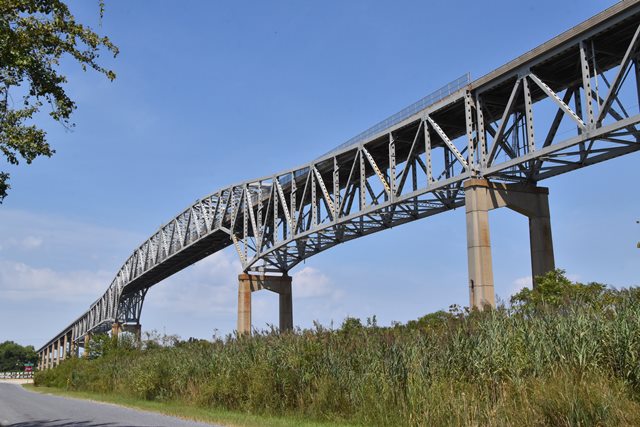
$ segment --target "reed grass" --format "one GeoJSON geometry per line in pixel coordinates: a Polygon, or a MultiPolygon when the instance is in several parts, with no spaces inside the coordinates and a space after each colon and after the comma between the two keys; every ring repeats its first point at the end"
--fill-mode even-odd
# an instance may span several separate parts
{"type": "Polygon", "coordinates": [[[515,297],[511,306],[471,313],[455,308],[449,313],[440,312],[408,324],[384,328],[350,319],[337,331],[320,327],[283,334],[273,330],[257,332],[251,337],[231,336],[213,341],[182,342],[172,346],[139,350],[121,345],[92,360],[70,359],[57,368],[37,373],[35,384],[102,393],[112,393],[150,401],[183,402],[196,406],[271,415],[293,414],[313,419],[369,425],[416,425],[559,426],[640,425],[640,290],[614,291],[602,288],[559,298],[552,304],[525,294],[515,297]]]}

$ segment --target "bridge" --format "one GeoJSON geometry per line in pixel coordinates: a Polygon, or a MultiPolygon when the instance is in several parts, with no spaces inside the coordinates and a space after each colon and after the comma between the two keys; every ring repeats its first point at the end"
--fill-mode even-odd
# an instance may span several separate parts
{"type": "Polygon", "coordinates": [[[238,333],[251,333],[251,293],[265,288],[279,294],[281,331],[293,328],[290,270],[302,261],[333,246],[386,229],[465,206],[466,214],[470,306],[481,308],[495,305],[488,211],[505,206],[529,218],[532,275],[536,276],[555,268],[547,188],[537,186],[539,181],[640,150],[638,104],[640,100],[640,67],[638,47],[640,34],[640,0],[624,0],[473,82],[466,75],[313,161],[275,174],[225,187],[195,202],[152,235],[131,254],[104,293],[83,313],[38,350],[42,370],[87,347],[91,335],[110,331],[115,335],[125,331],[140,335],[140,317],[146,292],[165,278],[226,247],[233,246],[241,262],[238,299],[238,333]]]}

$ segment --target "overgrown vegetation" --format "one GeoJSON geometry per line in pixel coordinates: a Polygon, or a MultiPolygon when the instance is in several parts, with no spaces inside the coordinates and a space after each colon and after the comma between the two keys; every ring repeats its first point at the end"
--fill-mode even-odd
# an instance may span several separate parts
{"type": "Polygon", "coordinates": [[[612,290],[602,285],[571,283],[559,269],[538,280],[536,290],[525,290],[512,297],[511,305],[479,312],[452,307],[450,311],[431,314],[408,324],[382,328],[372,319],[364,325],[357,319],[347,319],[338,331],[321,327],[278,336],[275,330],[257,333],[252,337],[229,337],[212,342],[194,341],[139,350],[130,345],[118,345],[105,350],[102,356],[92,360],[72,359],[51,370],[36,374],[36,384],[103,393],[112,393],[155,401],[176,401],[198,406],[266,414],[296,414],[323,420],[346,421],[369,425],[640,425],[640,289],[612,290]]]}

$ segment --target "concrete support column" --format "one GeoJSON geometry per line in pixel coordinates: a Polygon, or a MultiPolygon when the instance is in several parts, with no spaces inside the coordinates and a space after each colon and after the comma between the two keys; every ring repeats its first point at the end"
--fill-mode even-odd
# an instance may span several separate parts
{"type": "Polygon", "coordinates": [[[237,329],[238,335],[251,334],[251,279],[250,275],[242,273],[238,277],[239,282],[238,295],[238,308],[237,329]]]}
{"type": "Polygon", "coordinates": [[[490,202],[487,188],[482,186],[465,186],[466,223],[467,231],[467,246],[469,281],[469,290],[470,306],[481,309],[488,305],[492,307],[495,306],[495,296],[493,279],[492,260],[488,214],[490,202]]]}
{"type": "Polygon", "coordinates": [[[54,363],[54,367],[59,365],[60,359],[60,341],[61,340],[57,339],[54,344],[54,352],[55,358],[54,363]]]}
{"type": "Polygon", "coordinates": [[[547,188],[521,184],[512,184],[508,185],[490,182],[483,179],[470,179],[465,182],[465,193],[470,299],[470,307],[483,308],[486,304],[494,306],[493,276],[488,213],[491,210],[503,207],[507,207],[529,218],[529,225],[532,277],[542,276],[555,268],[548,196],[549,192],[547,188]]]}
{"type": "Polygon", "coordinates": [[[537,216],[529,218],[530,243],[532,274],[534,278],[545,274],[555,269],[555,264],[551,226],[548,203],[548,196],[544,194],[544,197],[540,197],[540,202],[544,203],[547,216],[537,216]]]}
{"type": "Polygon", "coordinates": [[[76,357],[78,356],[77,351],[77,346],[74,340],[73,336],[71,336],[70,341],[69,349],[69,353],[70,357],[76,357]]]}
{"type": "Polygon", "coordinates": [[[121,326],[121,332],[125,332],[133,334],[137,343],[141,345],[141,325],[139,324],[126,324],[121,326]]]}
{"type": "Polygon", "coordinates": [[[114,322],[112,326],[111,334],[112,332],[112,337],[117,338],[122,330],[122,324],[121,324],[118,322],[114,322]]]}
{"type": "Polygon", "coordinates": [[[77,344],[76,339],[75,332],[71,330],[70,335],[70,356],[73,357],[78,357],[79,353],[79,348],[77,344]]]}
{"type": "Polygon", "coordinates": [[[83,356],[84,358],[88,358],[89,356],[89,349],[90,341],[91,337],[89,333],[85,333],[87,334],[84,337],[84,352],[83,356]]]}
{"type": "Polygon", "coordinates": [[[251,293],[262,289],[266,289],[279,294],[279,328],[281,332],[293,329],[293,314],[291,284],[292,282],[291,277],[287,275],[281,276],[255,275],[243,273],[238,276],[239,283],[238,294],[238,313],[237,330],[239,335],[251,333],[251,293]]]}
{"type": "Polygon", "coordinates": [[[293,307],[292,302],[291,281],[290,276],[288,284],[283,284],[283,292],[279,292],[279,328],[281,332],[293,330],[293,307]]]}
{"type": "Polygon", "coordinates": [[[38,369],[40,370],[44,370],[45,368],[45,350],[43,350],[40,354],[40,361],[38,369]]]}
{"type": "Polygon", "coordinates": [[[63,345],[63,349],[62,360],[63,360],[67,359],[68,355],[68,334],[65,333],[64,338],[63,345]]]}

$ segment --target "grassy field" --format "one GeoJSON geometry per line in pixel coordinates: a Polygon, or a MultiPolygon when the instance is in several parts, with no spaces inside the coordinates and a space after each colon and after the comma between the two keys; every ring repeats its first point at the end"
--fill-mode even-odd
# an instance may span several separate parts
{"type": "Polygon", "coordinates": [[[161,402],[145,400],[111,394],[67,390],[55,387],[35,386],[31,384],[26,384],[22,386],[31,391],[59,396],[82,399],[115,404],[127,407],[158,413],[190,420],[219,424],[227,426],[250,427],[349,427],[350,424],[326,422],[315,422],[292,416],[285,417],[267,416],[262,416],[219,409],[197,407],[178,402],[161,402]]]}
{"type": "Polygon", "coordinates": [[[374,320],[364,325],[356,319],[347,319],[338,331],[320,327],[281,335],[271,330],[248,337],[229,337],[212,342],[182,342],[163,347],[147,343],[145,351],[123,344],[102,340],[102,345],[92,348],[93,359],[70,359],[56,368],[36,374],[35,384],[114,396],[163,405],[256,414],[262,416],[295,416],[299,419],[363,425],[412,425],[563,426],[640,425],[640,289],[615,291],[598,284],[579,284],[568,281],[559,270],[539,280],[535,291],[524,291],[513,298],[511,306],[471,313],[453,306],[449,312],[433,313],[409,324],[386,328],[377,327],[374,320]]]}

